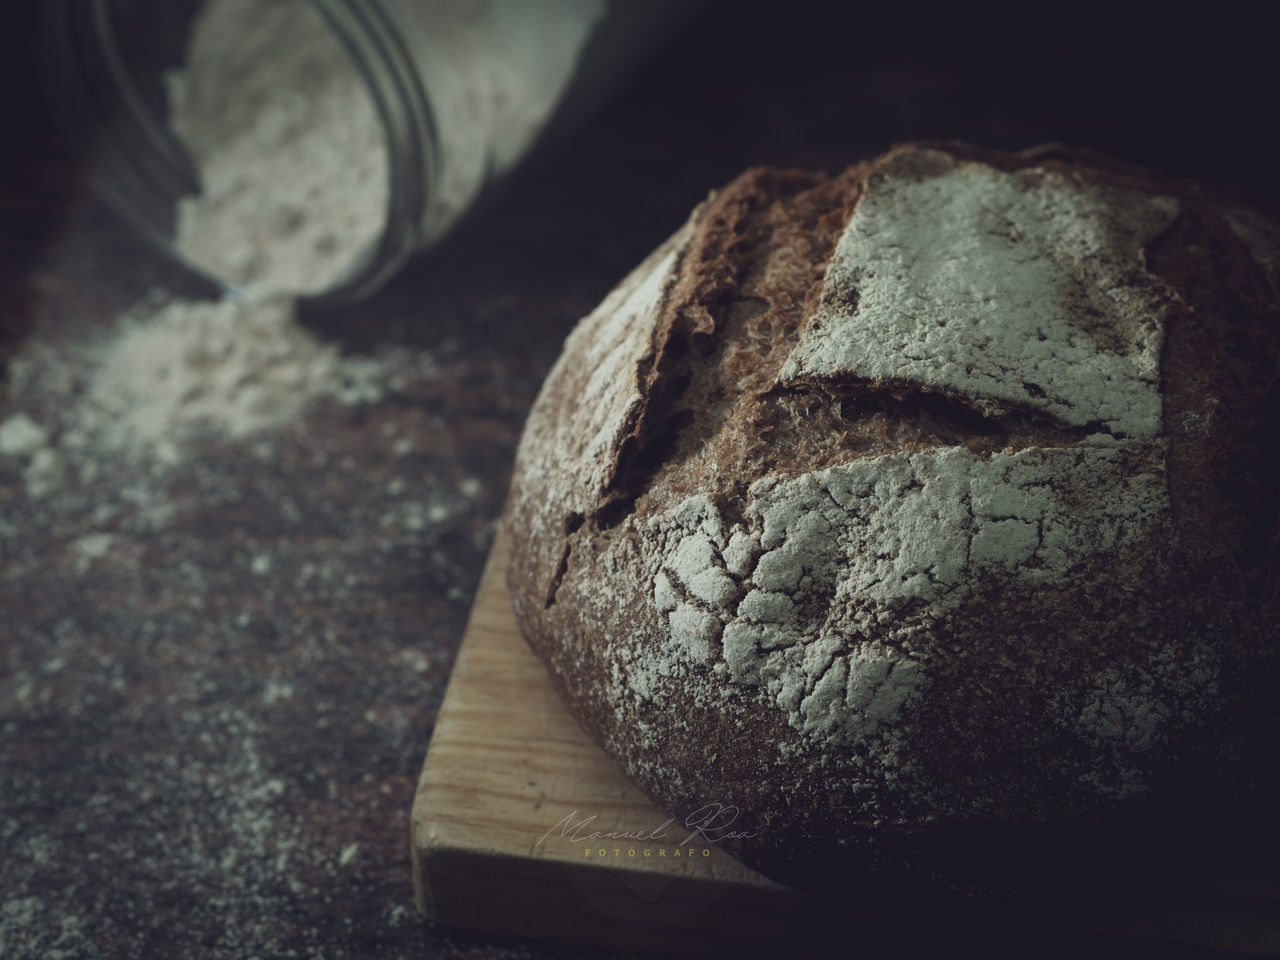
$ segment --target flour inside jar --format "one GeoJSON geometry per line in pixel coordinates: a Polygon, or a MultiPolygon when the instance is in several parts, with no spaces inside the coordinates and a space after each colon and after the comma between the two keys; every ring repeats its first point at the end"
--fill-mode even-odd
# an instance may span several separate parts
{"type": "Polygon", "coordinates": [[[337,283],[377,239],[385,224],[388,195],[388,155],[375,104],[357,66],[310,0],[208,0],[193,25],[184,68],[167,76],[171,126],[198,169],[201,191],[178,204],[176,245],[187,260],[220,280],[257,291],[300,295],[316,293],[337,283]]]}

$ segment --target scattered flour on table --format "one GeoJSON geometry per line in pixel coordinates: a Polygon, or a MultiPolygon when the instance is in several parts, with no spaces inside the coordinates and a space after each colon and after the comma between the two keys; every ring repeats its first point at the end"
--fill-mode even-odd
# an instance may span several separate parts
{"type": "Polygon", "coordinates": [[[170,301],[125,321],[93,382],[90,399],[110,419],[108,440],[118,447],[157,443],[196,423],[237,437],[290,419],[352,364],[295,324],[295,297],[334,285],[377,237],[384,222],[387,199],[387,156],[374,104],[354,63],[309,0],[279,0],[266,6],[249,0],[208,0],[193,25],[185,70],[169,75],[170,124],[198,166],[203,192],[180,203],[176,245],[191,261],[246,289],[246,296],[211,302],[170,301]]]}
{"type": "Polygon", "coordinates": [[[33,453],[45,444],[47,433],[26,414],[18,413],[4,421],[0,426],[0,454],[13,456],[33,453]]]}
{"type": "Polygon", "coordinates": [[[154,313],[124,319],[92,382],[87,400],[103,419],[104,439],[112,447],[123,448],[154,444],[197,424],[238,437],[289,418],[338,375],[339,358],[335,349],[316,340],[294,323],[292,301],[284,296],[246,302],[227,299],[201,302],[171,301],[154,313]]]}
{"type": "MultiPolygon", "coordinates": [[[[346,51],[309,0],[208,0],[192,26],[186,68],[167,77],[172,127],[198,168],[203,192],[179,203],[176,244],[185,258],[240,288],[216,300],[186,300],[155,290],[119,317],[110,333],[79,345],[75,356],[46,357],[29,364],[29,377],[15,371],[13,397],[22,394],[21,382],[71,376],[78,381],[79,402],[42,423],[19,411],[0,424],[0,456],[19,460],[28,495],[42,497],[67,478],[67,461],[81,451],[114,451],[164,464],[178,463],[183,443],[201,431],[237,438],[295,419],[309,402],[325,394],[349,403],[377,400],[403,359],[344,357],[296,323],[296,298],[334,285],[376,239],[384,223],[387,198],[386,151],[371,96],[346,51]]],[[[54,387],[47,381],[26,392],[47,393],[54,387]]]]}

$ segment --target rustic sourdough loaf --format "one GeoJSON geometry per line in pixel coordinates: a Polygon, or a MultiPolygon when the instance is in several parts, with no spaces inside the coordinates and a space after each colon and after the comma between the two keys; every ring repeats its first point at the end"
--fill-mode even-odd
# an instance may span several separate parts
{"type": "Polygon", "coordinates": [[[1140,852],[1132,843],[1164,823],[1197,818],[1250,785],[1249,761],[1275,667],[1277,377],[1280,227],[1211,190],[1055,149],[1006,156],[954,145],[905,146],[836,176],[754,169],[713,195],[573,332],[532,411],[520,449],[505,524],[514,555],[508,580],[521,627],[580,723],[675,818],[716,802],[741,809],[726,847],[767,873],[800,884],[934,882],[965,889],[1041,890],[1140,852]]]}

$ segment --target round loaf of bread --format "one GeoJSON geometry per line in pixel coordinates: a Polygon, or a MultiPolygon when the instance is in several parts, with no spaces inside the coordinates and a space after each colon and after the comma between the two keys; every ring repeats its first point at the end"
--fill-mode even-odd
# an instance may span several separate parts
{"type": "Polygon", "coordinates": [[[678,821],[714,803],[738,814],[716,839],[766,874],[800,885],[932,883],[968,890],[1033,891],[1103,870],[1102,860],[1145,856],[1134,840],[1204,816],[1251,785],[1253,740],[1275,727],[1269,694],[1276,674],[1280,227],[1214,190],[1058,149],[1003,155],[942,143],[901,147],[837,176],[754,169],[715,193],[572,333],[527,421],[504,525],[513,551],[508,583],[521,627],[579,722],[678,821]]]}

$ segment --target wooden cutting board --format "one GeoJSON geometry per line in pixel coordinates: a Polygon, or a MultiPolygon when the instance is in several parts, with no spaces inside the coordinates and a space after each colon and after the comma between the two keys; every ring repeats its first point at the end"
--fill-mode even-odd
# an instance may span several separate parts
{"type": "MultiPolygon", "coordinates": [[[[803,893],[767,880],[710,844],[691,839],[635,789],[611,760],[584,735],[559,700],[542,667],[520,636],[505,587],[506,548],[499,536],[486,565],[420,778],[411,819],[414,886],[419,910],[439,922],[518,936],[685,954],[759,955],[836,941],[893,946],[932,926],[954,946],[956,937],[994,938],[1010,931],[1010,918],[961,909],[944,917],[917,909],[900,910],[803,893]]],[[[1086,948],[1120,952],[1172,943],[1257,955],[1280,956],[1280,857],[1270,855],[1210,879],[1180,900],[1076,930],[1065,916],[1034,932],[1086,948]]]]}

